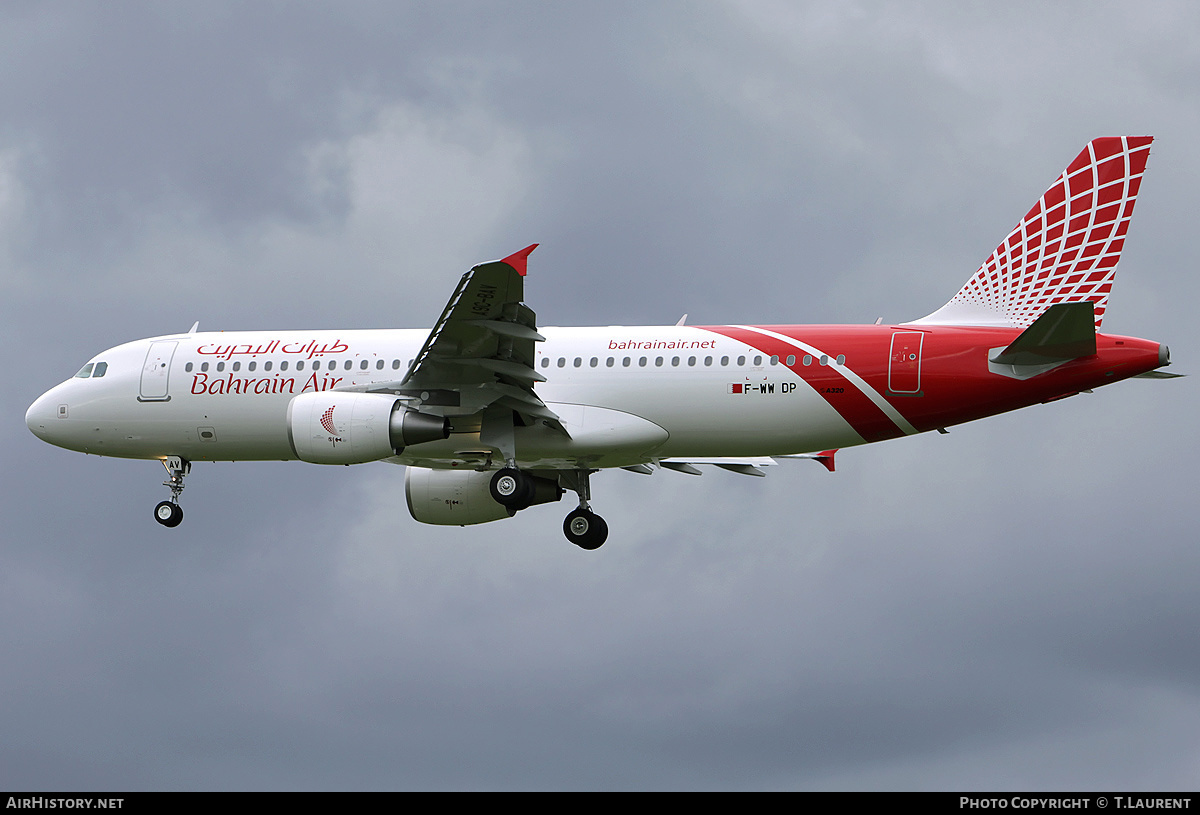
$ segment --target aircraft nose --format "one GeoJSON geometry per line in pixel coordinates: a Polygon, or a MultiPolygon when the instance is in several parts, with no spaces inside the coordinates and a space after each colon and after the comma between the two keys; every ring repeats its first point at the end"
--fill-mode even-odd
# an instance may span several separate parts
{"type": "Polygon", "coordinates": [[[51,393],[46,393],[37,399],[28,409],[25,416],[27,426],[35,435],[44,440],[49,441],[49,436],[51,423],[57,416],[57,406],[52,404],[51,393]]]}

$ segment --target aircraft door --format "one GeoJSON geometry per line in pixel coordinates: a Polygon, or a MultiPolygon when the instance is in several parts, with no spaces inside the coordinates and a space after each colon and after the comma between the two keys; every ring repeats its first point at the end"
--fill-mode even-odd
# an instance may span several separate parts
{"type": "Polygon", "coordinates": [[[169,376],[171,362],[177,346],[177,341],[166,340],[152,343],[147,354],[140,381],[139,401],[169,401],[169,376]]]}
{"type": "Polygon", "coordinates": [[[917,394],[920,390],[921,354],[924,333],[915,331],[893,332],[889,360],[888,388],[890,392],[896,393],[917,394]]]}

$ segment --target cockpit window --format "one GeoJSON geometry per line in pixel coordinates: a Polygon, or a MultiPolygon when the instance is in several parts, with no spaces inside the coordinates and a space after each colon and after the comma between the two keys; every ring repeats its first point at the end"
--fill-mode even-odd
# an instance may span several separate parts
{"type": "Polygon", "coordinates": [[[87,378],[91,376],[92,372],[94,366],[93,363],[89,363],[84,366],[80,370],[75,376],[75,378],[87,378]]]}
{"type": "Polygon", "coordinates": [[[107,363],[102,361],[96,363],[93,372],[92,377],[95,378],[103,377],[107,370],[107,363]]]}

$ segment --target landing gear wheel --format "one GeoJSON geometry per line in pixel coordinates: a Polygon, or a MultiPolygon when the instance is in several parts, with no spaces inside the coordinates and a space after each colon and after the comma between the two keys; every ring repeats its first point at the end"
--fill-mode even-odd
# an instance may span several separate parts
{"type": "Polygon", "coordinates": [[[490,482],[489,489],[492,499],[504,506],[519,509],[528,506],[533,497],[534,483],[526,474],[512,467],[505,467],[495,473],[490,482]]]}
{"type": "Polygon", "coordinates": [[[183,518],[183,510],[179,505],[169,501],[163,501],[156,505],[154,512],[155,520],[164,526],[169,527],[175,527],[179,525],[183,518]]]}
{"type": "Polygon", "coordinates": [[[566,518],[563,526],[565,535],[570,542],[586,550],[594,550],[600,547],[607,539],[608,529],[606,522],[599,516],[589,510],[580,508],[571,512],[566,518]]]}

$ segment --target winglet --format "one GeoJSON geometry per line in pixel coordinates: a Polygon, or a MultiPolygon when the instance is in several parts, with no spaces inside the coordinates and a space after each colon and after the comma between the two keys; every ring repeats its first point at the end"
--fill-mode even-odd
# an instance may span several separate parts
{"type": "Polygon", "coordinates": [[[835,472],[835,463],[834,458],[839,448],[835,448],[815,453],[787,454],[772,456],[772,458],[801,459],[807,459],[816,461],[824,467],[830,472],[835,472]]]}
{"type": "Polygon", "coordinates": [[[837,449],[831,449],[822,451],[814,456],[815,460],[826,468],[831,473],[835,471],[835,463],[834,459],[837,449]]]}
{"type": "Polygon", "coordinates": [[[501,262],[507,264],[512,268],[521,276],[525,276],[527,271],[527,261],[528,257],[539,244],[535,243],[501,260],[501,262]]]}

